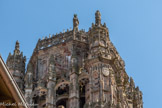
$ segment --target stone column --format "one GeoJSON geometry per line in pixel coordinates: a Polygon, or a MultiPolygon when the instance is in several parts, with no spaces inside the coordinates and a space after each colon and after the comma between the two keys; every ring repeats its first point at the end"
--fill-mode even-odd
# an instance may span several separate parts
{"type": "Polygon", "coordinates": [[[47,108],[56,108],[56,102],[55,104],[56,95],[55,97],[56,93],[54,90],[54,88],[56,84],[56,76],[55,67],[53,54],[50,58],[49,62],[48,75],[47,91],[46,104],[47,102],[47,108]]]}
{"type": "Polygon", "coordinates": [[[71,69],[70,76],[70,80],[71,84],[70,82],[69,98],[69,108],[79,108],[79,90],[78,75],[79,71],[78,66],[78,60],[76,55],[76,51],[75,53],[76,49],[75,51],[73,47],[73,52],[71,60],[71,69]]]}
{"type": "Polygon", "coordinates": [[[71,83],[70,85],[70,89],[69,92],[70,90],[69,97],[69,108],[79,108],[79,89],[78,76],[78,75],[74,73],[70,75],[70,79],[71,83]]]}
{"type": "Polygon", "coordinates": [[[47,108],[56,108],[54,101],[55,99],[55,91],[54,93],[55,81],[50,79],[48,80],[47,89],[47,95],[46,100],[47,104],[47,108]]]}

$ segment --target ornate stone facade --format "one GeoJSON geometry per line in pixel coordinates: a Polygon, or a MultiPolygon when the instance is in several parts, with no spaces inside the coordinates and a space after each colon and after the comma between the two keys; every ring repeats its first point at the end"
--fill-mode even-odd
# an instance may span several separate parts
{"type": "Polygon", "coordinates": [[[24,96],[23,95],[23,94],[16,83],[16,82],[11,72],[10,73],[6,65],[1,56],[0,54],[0,108],[30,108],[27,103],[27,101],[26,101],[24,96]]]}
{"type": "Polygon", "coordinates": [[[128,77],[127,73],[125,71],[125,65],[119,54],[114,46],[110,40],[108,28],[107,28],[105,22],[103,25],[101,22],[101,15],[98,10],[95,14],[95,25],[93,22],[88,32],[78,29],[79,21],[76,14],[74,15],[73,22],[73,30],[68,30],[65,32],[50,36],[43,39],[39,39],[32,55],[27,66],[27,70],[25,76],[25,96],[28,102],[38,104],[37,108],[43,108],[41,107],[52,108],[143,108],[142,96],[142,92],[135,85],[133,79],[128,77]]]}
{"type": "Polygon", "coordinates": [[[6,63],[9,69],[16,81],[19,87],[22,91],[23,93],[24,91],[24,83],[25,71],[25,67],[26,57],[22,55],[24,54],[21,52],[20,54],[20,51],[19,46],[20,48],[19,43],[20,42],[16,41],[15,48],[13,55],[12,55],[10,52],[8,57],[7,59],[7,63],[6,63]]]}

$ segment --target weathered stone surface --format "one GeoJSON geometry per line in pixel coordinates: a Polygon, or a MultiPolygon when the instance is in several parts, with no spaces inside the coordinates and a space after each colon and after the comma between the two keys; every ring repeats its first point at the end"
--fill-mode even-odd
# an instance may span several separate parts
{"type": "MultiPolygon", "coordinates": [[[[125,64],[114,46],[110,40],[108,28],[107,28],[105,22],[103,25],[101,22],[101,15],[98,10],[95,14],[95,24],[92,23],[92,28],[91,26],[88,32],[78,29],[79,21],[76,14],[74,15],[73,22],[73,30],[68,30],[65,32],[47,37],[44,39],[39,39],[35,49],[30,59],[25,76],[25,96],[29,103],[33,103],[38,104],[38,108],[44,107],[49,108],[143,108],[142,93],[137,86],[136,88],[132,77],[129,81],[129,77],[125,71],[125,64]]],[[[25,59],[20,53],[19,49],[19,45],[17,42],[13,56],[10,53],[7,62],[8,66],[11,70],[13,72],[20,69],[22,70],[17,72],[24,74],[25,59]],[[18,60],[22,62],[17,63],[18,60]],[[17,65],[19,67],[14,67],[17,65]]]]}
{"type": "Polygon", "coordinates": [[[20,51],[19,46],[20,48],[19,43],[20,42],[16,41],[15,47],[13,55],[10,53],[9,54],[8,59],[7,57],[7,61],[6,63],[9,69],[16,81],[18,85],[22,91],[23,93],[24,91],[24,83],[25,71],[25,67],[26,57],[24,56],[23,55],[22,51],[20,54],[20,51]]]}

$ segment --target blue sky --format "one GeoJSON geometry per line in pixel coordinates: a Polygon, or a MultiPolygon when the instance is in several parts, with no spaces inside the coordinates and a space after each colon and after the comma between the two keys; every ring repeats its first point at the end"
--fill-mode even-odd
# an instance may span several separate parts
{"type": "Polygon", "coordinates": [[[20,44],[20,48],[27,57],[28,61],[32,53],[39,38],[42,38],[51,34],[55,34],[63,31],[64,30],[72,28],[72,21],[73,15],[75,12],[78,16],[80,24],[79,25],[79,29],[84,29],[88,32],[88,29],[94,21],[95,17],[94,15],[96,10],[100,10],[102,17],[102,23],[106,22],[109,29],[110,38],[112,42],[113,42],[119,53],[124,60],[126,64],[126,70],[129,76],[132,76],[135,82],[135,84],[139,86],[143,93],[144,108],[160,108],[162,105],[162,92],[161,94],[162,88],[162,47],[162,1],[158,0],[9,0],[0,0],[0,53],[5,61],[6,61],[9,52],[13,53],[14,47],[16,40],[19,40],[20,44]]]}

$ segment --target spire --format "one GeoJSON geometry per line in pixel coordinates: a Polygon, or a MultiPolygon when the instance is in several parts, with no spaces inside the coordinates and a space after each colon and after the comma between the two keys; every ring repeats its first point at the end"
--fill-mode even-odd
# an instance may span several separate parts
{"type": "Polygon", "coordinates": [[[11,72],[20,89],[24,92],[24,82],[25,68],[26,57],[22,55],[24,54],[21,52],[20,54],[20,49],[18,48],[20,48],[18,40],[17,42],[16,40],[14,52],[12,56],[10,52],[9,55],[7,59],[6,63],[9,68],[9,69],[11,72]]]}
{"type": "Polygon", "coordinates": [[[136,90],[137,91],[139,91],[139,87],[137,85],[136,90]]]}
{"type": "Polygon", "coordinates": [[[15,46],[14,55],[19,55],[20,53],[20,49],[18,48],[20,48],[18,40],[17,39],[15,46]]]}
{"type": "Polygon", "coordinates": [[[78,31],[79,19],[78,21],[77,14],[74,14],[73,21],[73,29],[74,31],[78,31]]]}
{"type": "Polygon", "coordinates": [[[101,15],[98,9],[95,14],[95,25],[100,26],[101,24],[101,15]]]}
{"type": "Polygon", "coordinates": [[[135,86],[134,81],[132,77],[130,77],[130,86],[134,88],[135,86]]]}

